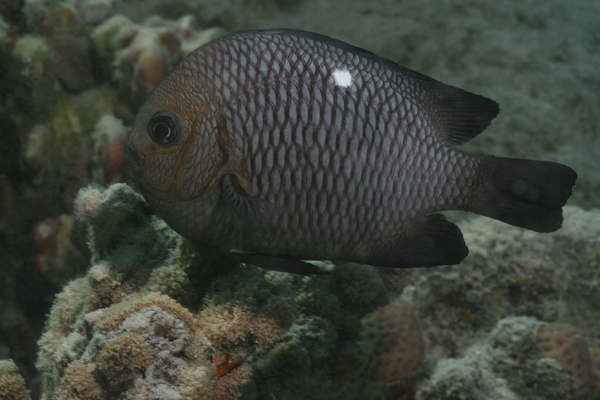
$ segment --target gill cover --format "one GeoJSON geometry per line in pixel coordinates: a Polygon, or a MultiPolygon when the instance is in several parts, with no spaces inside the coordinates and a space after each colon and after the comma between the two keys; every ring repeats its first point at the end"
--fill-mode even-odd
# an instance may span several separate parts
{"type": "Polygon", "coordinates": [[[144,193],[162,201],[169,202],[189,200],[199,196],[218,180],[221,175],[218,172],[228,158],[219,144],[221,131],[219,103],[215,101],[211,89],[198,79],[182,74],[179,66],[158,85],[138,112],[129,139],[131,151],[136,156],[128,155],[128,162],[144,193]],[[136,158],[138,163],[131,159],[136,158]]]}

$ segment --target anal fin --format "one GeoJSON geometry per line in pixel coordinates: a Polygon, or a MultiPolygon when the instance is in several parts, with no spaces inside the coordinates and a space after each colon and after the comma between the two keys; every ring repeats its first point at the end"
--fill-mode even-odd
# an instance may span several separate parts
{"type": "Polygon", "coordinates": [[[403,243],[402,248],[390,255],[390,260],[384,265],[388,267],[405,268],[415,268],[459,264],[468,254],[468,249],[464,241],[463,236],[459,228],[454,224],[449,221],[441,214],[430,214],[416,221],[413,234],[408,240],[403,243]]]}
{"type": "Polygon", "coordinates": [[[330,272],[320,270],[317,266],[300,260],[289,258],[274,256],[269,256],[260,254],[250,253],[228,252],[225,255],[239,262],[254,265],[258,267],[276,271],[287,272],[302,275],[326,275],[330,272]]]}

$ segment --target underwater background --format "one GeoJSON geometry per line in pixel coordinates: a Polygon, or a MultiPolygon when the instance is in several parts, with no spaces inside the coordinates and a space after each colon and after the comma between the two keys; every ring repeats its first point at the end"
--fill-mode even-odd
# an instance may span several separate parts
{"type": "Polygon", "coordinates": [[[0,11],[0,399],[309,399],[600,399],[600,53],[600,3],[594,0],[504,0],[500,1],[386,0],[365,2],[346,0],[137,0],[1,0],[0,11]],[[470,152],[562,162],[577,171],[579,179],[564,214],[564,227],[553,234],[539,234],[473,215],[449,213],[462,229],[471,253],[462,264],[421,270],[390,270],[354,264],[320,263],[330,276],[305,277],[233,264],[183,240],[150,211],[136,191],[123,158],[124,142],[138,108],[165,74],[193,49],[226,33],[248,28],[297,28],[325,34],[366,49],[443,82],[491,98],[500,104],[501,112],[488,129],[462,148],[470,152]]]}

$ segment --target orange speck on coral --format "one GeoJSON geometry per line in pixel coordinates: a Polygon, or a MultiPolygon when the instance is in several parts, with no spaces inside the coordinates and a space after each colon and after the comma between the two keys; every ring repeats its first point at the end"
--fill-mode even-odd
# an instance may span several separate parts
{"type": "Polygon", "coordinates": [[[235,359],[232,361],[228,361],[228,356],[223,356],[216,358],[212,358],[211,360],[217,367],[217,377],[222,377],[226,375],[236,368],[244,361],[243,358],[235,359]]]}
{"type": "Polygon", "coordinates": [[[223,355],[225,356],[223,356],[216,358],[212,358],[211,361],[217,365],[220,365],[227,362],[227,356],[223,355]]]}

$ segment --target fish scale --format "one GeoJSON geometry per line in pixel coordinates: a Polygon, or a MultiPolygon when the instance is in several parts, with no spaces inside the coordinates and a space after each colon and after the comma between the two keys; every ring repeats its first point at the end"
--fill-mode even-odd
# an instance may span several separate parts
{"type": "Polygon", "coordinates": [[[472,211],[519,226],[545,233],[559,228],[562,221],[562,207],[569,197],[577,176],[572,169],[556,163],[475,155],[456,150],[452,145],[464,143],[484,130],[499,111],[494,101],[444,84],[366,51],[324,36],[295,30],[263,30],[227,35],[192,52],[155,90],[138,113],[126,148],[126,157],[148,203],[180,234],[239,260],[268,268],[301,273],[319,273],[318,269],[297,260],[322,259],[345,260],[390,267],[422,267],[461,262],[468,252],[459,229],[436,212],[449,209],[472,211]]]}

